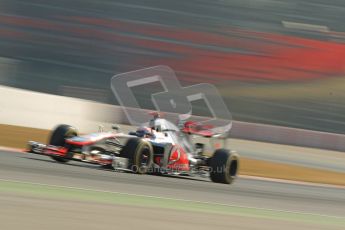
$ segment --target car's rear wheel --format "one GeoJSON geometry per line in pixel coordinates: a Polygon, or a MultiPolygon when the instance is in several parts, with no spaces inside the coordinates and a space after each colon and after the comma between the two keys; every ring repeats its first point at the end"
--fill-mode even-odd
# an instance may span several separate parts
{"type": "Polygon", "coordinates": [[[237,176],[238,169],[239,163],[239,157],[236,153],[230,152],[226,149],[218,149],[211,158],[209,163],[210,169],[210,177],[212,181],[218,183],[231,184],[237,176]]]}
{"type": "Polygon", "coordinates": [[[126,144],[121,151],[121,156],[129,159],[131,163],[130,164],[130,169],[134,172],[138,174],[144,174],[148,172],[152,167],[153,163],[153,149],[152,145],[148,142],[142,139],[138,138],[130,138],[127,142],[126,144]]]}
{"type": "MultiPolygon", "coordinates": [[[[66,142],[65,143],[66,138],[70,138],[78,135],[78,133],[77,129],[69,125],[63,125],[58,125],[52,132],[49,140],[49,144],[55,146],[61,146],[61,147],[65,146],[66,142]]],[[[67,158],[55,156],[52,156],[53,159],[58,162],[65,163],[69,161],[69,159],[67,158]]]]}

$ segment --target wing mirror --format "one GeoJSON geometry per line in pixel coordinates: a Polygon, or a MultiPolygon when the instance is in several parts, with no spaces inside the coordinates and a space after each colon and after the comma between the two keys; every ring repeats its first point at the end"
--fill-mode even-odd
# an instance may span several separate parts
{"type": "Polygon", "coordinates": [[[114,124],[110,127],[114,130],[117,131],[121,128],[117,125],[115,124],[114,124]]]}
{"type": "Polygon", "coordinates": [[[102,125],[98,125],[98,132],[103,132],[104,130],[104,126],[102,125]]]}

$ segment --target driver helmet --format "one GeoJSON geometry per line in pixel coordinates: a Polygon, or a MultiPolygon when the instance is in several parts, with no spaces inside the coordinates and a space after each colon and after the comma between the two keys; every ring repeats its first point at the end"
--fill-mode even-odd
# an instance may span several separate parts
{"type": "Polygon", "coordinates": [[[144,126],[139,128],[138,128],[136,132],[136,134],[138,137],[147,138],[152,137],[153,135],[152,129],[148,127],[144,126]]]}

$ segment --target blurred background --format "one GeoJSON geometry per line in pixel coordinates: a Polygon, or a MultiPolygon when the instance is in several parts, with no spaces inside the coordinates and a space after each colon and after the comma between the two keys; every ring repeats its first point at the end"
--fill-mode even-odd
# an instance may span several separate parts
{"type": "Polygon", "coordinates": [[[278,125],[345,134],[345,2],[341,0],[293,0],[289,1],[271,0],[199,0],[179,1],[157,0],[61,0],[57,1],[37,0],[0,0],[0,84],[47,93],[86,99],[111,104],[117,103],[110,89],[110,80],[112,75],[155,65],[168,65],[176,71],[177,76],[184,85],[206,82],[216,85],[224,98],[235,120],[278,125]]]}

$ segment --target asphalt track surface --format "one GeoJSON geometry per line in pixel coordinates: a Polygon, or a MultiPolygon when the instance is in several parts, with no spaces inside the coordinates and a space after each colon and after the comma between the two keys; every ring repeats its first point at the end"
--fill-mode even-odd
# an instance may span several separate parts
{"type": "MultiPolygon", "coordinates": [[[[274,226],[283,225],[283,228],[306,229],[306,228],[321,229],[342,229],[345,225],[344,209],[345,205],[345,189],[341,188],[317,186],[239,178],[233,185],[216,184],[208,181],[208,179],[192,178],[187,179],[167,176],[135,175],[130,173],[118,172],[103,169],[97,166],[74,162],[67,164],[56,163],[48,157],[29,154],[0,151],[0,202],[2,207],[8,207],[8,212],[2,211],[3,218],[10,217],[10,213],[14,212],[30,214],[27,218],[34,213],[41,212],[49,217],[57,215],[53,213],[48,214],[41,210],[52,205],[56,206],[55,212],[61,211],[55,203],[64,204],[53,200],[37,199],[3,193],[6,181],[14,182],[37,183],[47,185],[71,187],[96,191],[104,191],[125,194],[133,194],[143,196],[148,196],[159,199],[168,198],[177,201],[176,205],[184,200],[213,204],[220,204],[239,209],[257,210],[264,212],[271,212],[272,219],[255,219],[255,217],[246,218],[234,215],[227,216],[217,215],[210,213],[208,223],[218,222],[217,228],[221,229],[231,225],[224,220],[241,221],[236,223],[239,229],[258,229],[270,225],[274,226]],[[276,213],[285,213],[313,215],[316,219],[334,218],[340,221],[340,225],[334,226],[319,225],[309,226],[305,223],[292,221],[284,224],[273,218],[276,213]],[[31,207],[31,211],[25,210],[31,207]]],[[[164,219],[165,215],[180,216],[190,216],[188,224],[206,229],[205,220],[200,220],[206,213],[197,214],[192,212],[168,210],[163,215],[160,208],[149,208],[143,211],[144,215],[161,213],[159,216],[164,219]]],[[[80,206],[81,214],[87,210],[85,202],[74,202],[74,206],[70,202],[62,207],[70,212],[80,206]]],[[[126,219],[125,214],[130,213],[137,215],[141,212],[139,207],[125,205],[120,207],[123,211],[120,216],[126,219]]],[[[115,207],[109,206],[104,207],[95,203],[90,203],[89,208],[93,207],[97,210],[111,209],[115,207]]],[[[143,226],[150,226],[147,219],[143,219],[143,226]]],[[[94,218],[99,217],[103,215],[95,211],[94,218]]],[[[59,214],[63,216],[68,214],[64,211],[59,214]]],[[[72,220],[78,225],[77,220],[72,220]]],[[[167,223],[173,220],[167,219],[167,223]]]]}

